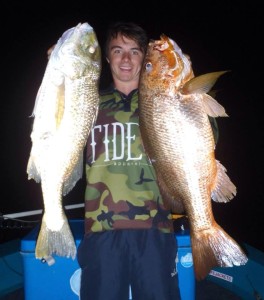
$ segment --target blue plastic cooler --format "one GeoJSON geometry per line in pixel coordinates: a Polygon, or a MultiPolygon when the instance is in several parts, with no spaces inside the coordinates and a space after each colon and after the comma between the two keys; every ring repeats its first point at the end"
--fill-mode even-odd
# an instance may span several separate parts
{"type": "Polygon", "coordinates": [[[189,230],[181,230],[175,232],[175,236],[177,241],[178,247],[178,254],[176,264],[178,272],[179,285],[181,297],[181,300],[195,300],[195,279],[193,261],[191,243],[189,230]]]}
{"type": "MultiPolygon", "coordinates": [[[[46,299],[55,300],[78,300],[79,296],[80,278],[81,272],[76,257],[73,261],[71,258],[60,257],[55,255],[53,256],[55,263],[51,265],[48,263],[35,258],[35,250],[39,227],[36,227],[27,235],[21,240],[21,254],[23,259],[24,275],[24,288],[25,300],[48,300],[46,299]]],[[[189,231],[182,230],[174,233],[178,244],[178,254],[176,264],[178,271],[180,292],[182,300],[195,300],[195,286],[194,273],[190,240],[189,231]]],[[[77,248],[82,238],[84,233],[84,220],[70,220],[69,223],[77,246],[77,248]]],[[[131,292],[129,299],[132,300],[131,292]]]]}
{"type": "MultiPolygon", "coordinates": [[[[76,277],[78,281],[80,269],[76,257],[74,260],[70,258],[61,257],[54,255],[55,264],[50,265],[46,262],[35,258],[35,251],[36,241],[38,234],[39,227],[35,227],[29,234],[25,236],[21,242],[21,254],[23,258],[24,276],[24,290],[25,300],[77,300],[79,299],[78,282],[76,284],[76,277]]],[[[83,229],[84,224],[82,220],[71,220],[69,223],[77,246],[78,246],[83,236],[84,228],[83,229]]]]}

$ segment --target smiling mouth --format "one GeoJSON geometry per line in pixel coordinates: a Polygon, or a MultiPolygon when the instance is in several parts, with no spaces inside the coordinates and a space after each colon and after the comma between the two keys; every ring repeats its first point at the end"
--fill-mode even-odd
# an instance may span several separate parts
{"type": "Polygon", "coordinates": [[[123,67],[125,66],[122,67],[121,65],[120,69],[125,71],[129,71],[133,69],[130,67],[123,67]]]}

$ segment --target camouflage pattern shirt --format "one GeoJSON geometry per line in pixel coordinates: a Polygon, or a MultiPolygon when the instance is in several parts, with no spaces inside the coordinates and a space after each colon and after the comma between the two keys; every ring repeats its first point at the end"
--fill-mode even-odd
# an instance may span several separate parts
{"type": "Polygon", "coordinates": [[[157,228],[165,232],[173,232],[172,214],[164,208],[163,201],[158,187],[156,181],[156,176],[152,165],[144,152],[140,135],[138,117],[138,90],[134,90],[127,96],[112,88],[101,94],[100,106],[97,121],[87,141],[86,164],[86,176],[87,184],[85,194],[85,233],[98,232],[106,230],[123,229],[140,229],[157,228]]]}

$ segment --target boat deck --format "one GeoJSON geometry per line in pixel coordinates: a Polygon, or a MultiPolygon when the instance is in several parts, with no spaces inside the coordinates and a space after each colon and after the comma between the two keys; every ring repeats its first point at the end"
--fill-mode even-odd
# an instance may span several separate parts
{"type": "MultiPolygon", "coordinates": [[[[220,286],[215,283],[208,280],[202,280],[204,281],[196,282],[195,297],[195,300],[245,300],[231,292],[231,291],[224,288],[220,286]]],[[[23,287],[1,298],[0,299],[3,300],[25,300],[23,287]]],[[[190,299],[190,300],[194,300],[194,299],[190,299]]]]}

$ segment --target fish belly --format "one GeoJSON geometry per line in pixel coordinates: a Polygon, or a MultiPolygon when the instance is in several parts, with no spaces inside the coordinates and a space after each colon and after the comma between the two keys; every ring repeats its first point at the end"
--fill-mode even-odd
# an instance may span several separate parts
{"type": "Polygon", "coordinates": [[[146,127],[146,132],[143,139],[145,142],[145,136],[148,136],[148,142],[146,148],[153,162],[154,167],[161,176],[169,192],[177,202],[178,199],[183,202],[185,209],[189,212],[189,217],[195,221],[196,228],[202,228],[210,226],[212,222],[210,191],[216,175],[216,165],[214,157],[214,142],[212,133],[207,115],[203,114],[198,100],[190,97],[181,98],[181,101],[175,101],[175,97],[160,97],[155,99],[153,107],[145,107],[143,111],[153,113],[152,118],[143,118],[144,123],[143,128],[146,127]],[[199,215],[199,219],[195,217],[199,215]]]}

